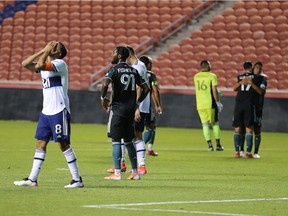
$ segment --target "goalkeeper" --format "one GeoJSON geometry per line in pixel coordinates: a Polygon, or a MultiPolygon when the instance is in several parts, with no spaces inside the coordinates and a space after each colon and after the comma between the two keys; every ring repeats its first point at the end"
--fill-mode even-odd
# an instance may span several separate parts
{"type": "Polygon", "coordinates": [[[211,70],[210,62],[206,60],[202,60],[200,64],[201,67],[201,71],[197,73],[194,77],[194,81],[196,97],[196,105],[202,126],[204,137],[207,142],[209,151],[214,151],[213,145],[211,140],[210,127],[211,126],[213,131],[214,137],[216,141],[216,151],[223,151],[224,149],[220,143],[220,130],[218,118],[218,113],[222,112],[223,106],[220,102],[219,95],[217,88],[217,78],[216,74],[212,73],[211,70]]]}

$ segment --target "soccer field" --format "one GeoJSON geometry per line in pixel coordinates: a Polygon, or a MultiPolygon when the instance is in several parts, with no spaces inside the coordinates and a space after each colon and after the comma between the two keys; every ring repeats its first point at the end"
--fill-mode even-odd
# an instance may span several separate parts
{"type": "MultiPolygon", "coordinates": [[[[18,121],[0,121],[0,161],[1,180],[0,191],[0,216],[37,216],[54,216],[65,215],[69,216],[104,215],[113,215],[117,216],[138,215],[145,216],[154,215],[230,215],[234,216],[271,215],[287,215],[288,209],[288,156],[287,133],[273,133],[263,132],[260,150],[261,159],[234,159],[233,130],[222,131],[222,144],[226,149],[222,152],[208,152],[201,130],[197,129],[169,128],[159,127],[156,135],[155,150],[159,153],[158,157],[147,157],[147,175],[142,176],[141,181],[111,181],[102,179],[107,175],[106,169],[112,167],[111,144],[106,135],[106,125],[90,124],[72,124],[72,145],[77,155],[79,168],[85,185],[84,189],[64,189],[63,186],[69,183],[71,179],[64,156],[54,142],[49,143],[46,159],[42,168],[38,181],[39,186],[34,188],[28,187],[17,187],[13,185],[13,180],[19,180],[29,175],[35,150],[35,141],[34,137],[36,122],[18,121]]],[[[126,165],[130,168],[130,164],[127,157],[126,165]]],[[[123,178],[127,177],[129,173],[124,173],[123,178]]]]}

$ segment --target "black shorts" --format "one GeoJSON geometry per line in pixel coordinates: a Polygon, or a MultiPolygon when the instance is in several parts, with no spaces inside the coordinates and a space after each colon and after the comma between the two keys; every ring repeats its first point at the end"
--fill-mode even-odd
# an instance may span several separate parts
{"type": "Polygon", "coordinates": [[[126,141],[132,141],[132,138],[133,140],[135,136],[134,131],[134,118],[126,118],[121,116],[115,115],[113,115],[113,112],[110,112],[109,120],[108,125],[108,136],[114,140],[117,141],[121,141],[119,140],[123,139],[126,141]]]}
{"type": "Polygon", "coordinates": [[[145,125],[150,126],[148,125],[152,124],[156,122],[156,117],[155,113],[156,113],[155,109],[151,108],[150,109],[150,113],[147,114],[146,118],[145,125]]]}
{"type": "Polygon", "coordinates": [[[249,127],[253,126],[254,122],[254,115],[253,106],[237,105],[236,103],[234,111],[233,125],[232,123],[233,127],[249,127]]]}

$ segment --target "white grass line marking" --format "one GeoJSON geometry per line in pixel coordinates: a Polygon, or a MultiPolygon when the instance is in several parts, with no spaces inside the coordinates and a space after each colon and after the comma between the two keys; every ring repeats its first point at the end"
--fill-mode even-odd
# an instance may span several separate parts
{"type": "Polygon", "coordinates": [[[90,208],[107,208],[120,210],[139,211],[163,212],[185,213],[194,214],[216,215],[225,216],[255,216],[257,215],[237,214],[232,213],[212,212],[191,211],[185,210],[178,210],[156,209],[152,209],[136,208],[132,208],[130,207],[140,206],[159,205],[180,204],[189,204],[210,203],[222,203],[243,202],[247,202],[268,201],[288,201],[288,198],[284,197],[285,198],[267,198],[249,199],[227,200],[209,200],[187,201],[183,201],[161,202],[139,203],[116,204],[96,205],[84,205],[81,207],[90,208]]]}
{"type": "Polygon", "coordinates": [[[288,198],[259,198],[257,199],[247,199],[229,200],[208,200],[190,201],[181,201],[163,202],[159,202],[141,203],[136,203],[118,204],[114,204],[96,205],[84,205],[81,207],[92,208],[109,208],[120,207],[139,206],[158,205],[178,204],[190,204],[209,203],[221,203],[240,202],[261,201],[282,201],[280,200],[287,201],[288,199],[288,198]]]}
{"type": "Polygon", "coordinates": [[[230,216],[258,216],[256,215],[238,214],[230,213],[212,212],[205,212],[197,211],[179,210],[175,210],[157,209],[153,209],[135,208],[131,208],[119,207],[121,208],[115,207],[113,207],[109,209],[113,209],[122,210],[143,211],[160,212],[180,213],[198,214],[213,215],[230,216]]]}
{"type": "Polygon", "coordinates": [[[56,170],[65,171],[70,170],[67,168],[56,168],[56,170]]]}

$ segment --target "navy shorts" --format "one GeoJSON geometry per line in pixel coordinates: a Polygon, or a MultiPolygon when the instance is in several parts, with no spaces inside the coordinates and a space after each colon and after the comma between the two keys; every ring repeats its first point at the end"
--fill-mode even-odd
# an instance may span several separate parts
{"type": "Polygon", "coordinates": [[[124,139],[126,141],[132,141],[132,138],[133,140],[135,136],[134,131],[134,120],[133,115],[131,118],[127,118],[117,115],[113,115],[113,113],[111,110],[110,113],[108,124],[108,137],[112,138],[113,141],[121,141],[121,139],[124,139]]]}
{"type": "Polygon", "coordinates": [[[253,107],[254,106],[236,105],[234,111],[233,127],[249,127],[253,126],[254,122],[253,107]]]}
{"type": "Polygon", "coordinates": [[[65,109],[62,111],[54,115],[46,115],[42,113],[40,115],[36,132],[35,138],[39,140],[43,140],[48,142],[52,140],[56,141],[54,142],[66,141],[66,143],[70,144],[70,140],[71,126],[70,127],[71,118],[69,112],[65,109]]]}

